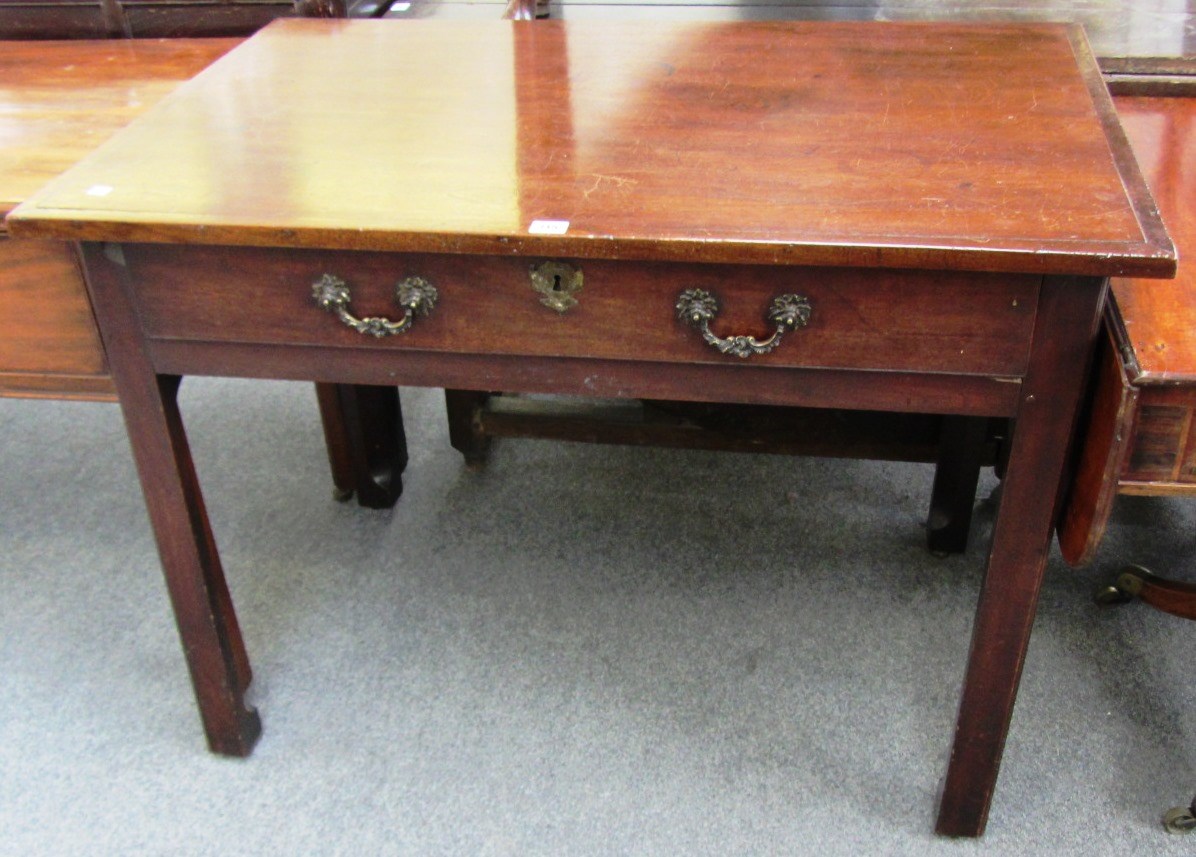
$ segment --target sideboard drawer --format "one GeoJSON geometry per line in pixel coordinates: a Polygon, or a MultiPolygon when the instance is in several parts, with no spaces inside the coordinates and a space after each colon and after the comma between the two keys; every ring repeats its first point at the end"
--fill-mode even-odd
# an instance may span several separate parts
{"type": "Polygon", "coordinates": [[[361,348],[673,362],[932,371],[968,374],[1020,375],[1026,367],[1040,278],[1005,274],[664,263],[437,254],[415,254],[132,245],[125,250],[144,327],[151,339],[361,348]],[[806,325],[784,333],[774,350],[741,358],[706,343],[700,330],[678,318],[678,297],[689,289],[700,289],[717,299],[718,311],[708,325],[715,336],[749,335],[765,342],[777,328],[765,315],[776,297],[795,294],[809,303],[806,325]],[[351,293],[345,309],[354,317],[404,317],[395,297],[396,283],[415,276],[435,286],[435,306],[397,335],[376,336],[354,330],[313,300],[313,285],[326,274],[340,279],[351,293]],[[561,262],[581,272],[582,284],[568,309],[552,309],[532,286],[531,268],[548,261],[561,262]]]}
{"type": "Polygon", "coordinates": [[[0,395],[47,396],[69,398],[112,398],[113,390],[103,351],[78,263],[69,244],[54,240],[15,240],[0,235],[0,395]]]}

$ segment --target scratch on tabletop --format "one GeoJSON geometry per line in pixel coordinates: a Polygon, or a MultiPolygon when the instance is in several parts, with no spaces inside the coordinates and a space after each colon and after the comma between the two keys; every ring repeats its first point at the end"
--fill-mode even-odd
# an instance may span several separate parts
{"type": "Polygon", "coordinates": [[[587,199],[604,181],[614,183],[617,188],[621,188],[629,184],[637,184],[638,180],[626,177],[609,175],[594,173],[590,173],[589,175],[595,178],[594,184],[588,189],[583,192],[583,197],[587,199]]]}

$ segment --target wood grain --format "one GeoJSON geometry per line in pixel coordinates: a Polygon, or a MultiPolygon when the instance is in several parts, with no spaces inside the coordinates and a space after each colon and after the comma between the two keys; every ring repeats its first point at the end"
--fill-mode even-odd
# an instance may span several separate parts
{"type": "Polygon", "coordinates": [[[267,27],[20,209],[11,228],[35,235],[129,241],[161,241],[631,258],[1167,276],[1174,268],[1172,250],[1140,203],[1133,173],[1110,148],[1090,84],[1096,66],[1077,72],[1072,32],[1061,26],[952,26],[860,24],[563,24],[555,22],[391,22],[286,20],[267,27]],[[568,78],[515,91],[516,55],[521,69],[567,56],[568,78]],[[569,221],[566,235],[535,235],[530,225],[537,220],[569,221]],[[573,121],[546,128],[543,119],[566,104],[573,121]],[[753,133],[728,161],[726,144],[747,129],[753,133]],[[186,151],[191,170],[177,170],[179,151],[186,151]],[[353,151],[354,158],[327,158],[327,151],[353,151]],[[524,40],[534,40],[535,54],[520,51],[524,40]],[[354,67],[351,80],[330,70],[354,67]]]}
{"type": "Polygon", "coordinates": [[[378,359],[382,351],[363,343],[359,348],[210,343],[159,340],[149,343],[152,362],[159,372],[232,377],[308,380],[371,385],[423,386],[462,389],[473,387],[529,393],[591,395],[601,397],[667,399],[694,401],[986,416],[1012,416],[1017,413],[1021,384],[1007,379],[982,376],[773,368],[731,364],[696,366],[679,363],[645,363],[621,360],[531,359],[519,356],[465,355],[404,351],[401,359],[378,359]]]}
{"type": "MultiPolygon", "coordinates": [[[[177,85],[237,44],[231,40],[181,40],[167,43],[71,42],[0,43],[0,216],[73,163],[177,85]]],[[[110,399],[115,395],[79,267],[69,244],[53,240],[11,240],[0,224],[0,395],[96,399],[110,399]]]]}
{"type": "Polygon", "coordinates": [[[1196,494],[1196,434],[1192,430],[1196,399],[1196,268],[1187,257],[1196,249],[1196,99],[1119,97],[1115,101],[1126,133],[1181,255],[1176,278],[1170,281],[1115,277],[1111,282],[1111,300],[1106,310],[1107,342],[1094,374],[1091,401],[1068,499],[1058,528],[1063,557],[1074,566],[1094,560],[1117,494],[1196,494]]]}
{"type": "Polygon", "coordinates": [[[1136,424],[1127,444],[1128,453],[1120,471],[1120,478],[1126,482],[1171,484],[1196,484],[1196,433],[1193,429],[1196,422],[1196,389],[1189,385],[1168,386],[1160,385],[1137,386],[1136,424]]]}
{"type": "Polygon", "coordinates": [[[210,40],[61,42],[8,42],[0,45],[0,177],[0,217],[78,161],[155,102],[236,45],[237,39],[210,40]]]}
{"type": "Polygon", "coordinates": [[[944,786],[936,830],[947,836],[979,836],[984,830],[1031,631],[1042,577],[1053,533],[1065,461],[1082,392],[1078,383],[1088,365],[1106,291],[1104,283],[1078,278],[1046,278],[1030,367],[1026,376],[988,562],[977,609],[950,764],[944,786]],[[1071,336],[1059,332],[1070,325],[1071,336]]]}
{"type": "Polygon", "coordinates": [[[751,334],[765,340],[774,330],[764,315],[772,299],[785,292],[807,296],[813,309],[807,326],[788,333],[773,353],[752,356],[753,365],[872,369],[882,371],[921,370],[1016,377],[1026,369],[1040,277],[949,272],[865,271],[759,266],[701,265],[571,260],[585,275],[577,306],[562,314],[543,305],[530,283],[529,268],[537,260],[457,255],[359,253],[154,245],[128,245],[125,255],[142,284],[136,298],[145,333],[152,339],[300,344],[517,356],[553,356],[723,364],[729,359],[705,343],[698,331],[676,320],[676,298],[685,288],[705,288],[720,300],[720,311],[711,327],[720,335],[751,334]],[[440,292],[435,308],[403,335],[381,340],[352,331],[312,301],[312,284],[326,272],[345,279],[352,291],[351,311],[358,316],[402,316],[394,301],[395,282],[414,275],[429,280],[440,292]]]}
{"type": "Polygon", "coordinates": [[[1196,383],[1196,265],[1190,260],[1196,246],[1196,98],[1119,98],[1115,101],[1124,127],[1182,259],[1175,279],[1168,282],[1118,277],[1112,284],[1114,299],[1135,359],[1129,381],[1136,385],[1196,383]]]}
{"type": "Polygon", "coordinates": [[[1128,383],[1120,354],[1110,331],[1106,330],[1097,352],[1092,381],[1093,389],[1081,433],[1077,462],[1058,527],[1059,544],[1065,561],[1074,566],[1086,565],[1095,558],[1118,490],[1118,474],[1122,471],[1137,419],[1138,389],[1128,383]]]}
{"type": "Polygon", "coordinates": [[[566,26],[508,22],[476,27],[282,21],[195,79],[25,207],[14,223],[31,234],[86,237],[85,257],[211,746],[224,753],[247,753],[258,728],[242,697],[249,672],[174,400],[177,375],[214,374],[382,385],[406,383],[457,388],[1017,418],[981,596],[937,829],[949,835],[979,835],[985,824],[1036,605],[1082,380],[1111,273],[1168,274],[1175,259],[1078,31],[1067,27],[823,25],[566,26]],[[718,275],[730,323],[750,323],[762,296],[801,278],[825,302],[844,299],[845,352],[829,336],[808,354],[755,362],[711,353],[675,314],[657,330],[657,299],[690,261],[696,277],[718,275]],[[398,346],[336,328],[310,328],[310,258],[335,260],[365,279],[366,313],[394,277],[422,273],[387,269],[419,253],[447,275],[443,309],[461,294],[465,310],[423,318],[398,346]],[[545,257],[574,259],[600,273],[586,286],[595,314],[540,320],[538,303],[522,304],[502,273],[545,257]],[[985,303],[1029,282],[1038,285],[1010,339],[1025,361],[1005,354],[992,365],[944,362],[934,336],[1004,324],[985,303]],[[538,234],[528,219],[568,219],[563,235],[538,234]],[[888,337],[905,326],[917,332],[903,346],[888,337]]]}
{"type": "Polygon", "coordinates": [[[125,271],[118,251],[107,255],[100,244],[83,247],[83,259],[131,444],[165,574],[167,586],[201,712],[209,747],[215,752],[238,756],[248,755],[260,735],[261,725],[256,710],[246,704],[245,697],[252,673],[199,486],[177,402],[178,376],[155,375],[149,364],[145,347],[137,332],[136,318],[124,289],[125,271]]]}
{"type": "Polygon", "coordinates": [[[0,371],[18,374],[38,374],[100,376],[106,374],[106,365],[79,268],[71,247],[63,242],[51,240],[16,240],[0,236],[0,371]]]}

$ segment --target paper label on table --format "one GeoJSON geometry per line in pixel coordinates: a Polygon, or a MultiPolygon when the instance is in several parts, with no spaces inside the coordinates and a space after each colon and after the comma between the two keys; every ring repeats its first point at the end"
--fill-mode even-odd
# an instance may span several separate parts
{"type": "Polygon", "coordinates": [[[562,235],[566,233],[570,225],[570,221],[556,220],[533,220],[529,226],[528,231],[531,234],[548,235],[562,235]]]}

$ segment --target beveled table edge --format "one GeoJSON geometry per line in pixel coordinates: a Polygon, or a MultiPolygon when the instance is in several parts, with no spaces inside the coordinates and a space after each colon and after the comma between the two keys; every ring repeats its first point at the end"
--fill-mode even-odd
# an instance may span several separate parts
{"type": "MultiPolygon", "coordinates": [[[[160,214],[116,216],[105,212],[105,219],[88,220],[85,210],[42,210],[32,201],[17,207],[6,220],[14,237],[49,238],[89,242],[246,246],[274,248],[436,253],[644,261],[941,270],[1056,275],[1174,277],[1178,258],[1165,230],[1156,242],[1058,241],[1027,241],[1024,247],[994,250],[984,240],[962,238],[951,243],[919,245],[896,243],[892,236],[853,235],[807,242],[639,238],[592,235],[557,236],[468,233],[401,232],[379,229],[350,230],[318,225],[286,227],[191,217],[189,222],[171,222],[160,214]]],[[[1154,221],[1163,229],[1155,211],[1154,221]]]]}
{"type": "Polygon", "coordinates": [[[1128,138],[1123,129],[1107,84],[1082,26],[1078,24],[1070,24],[1067,29],[1079,70],[1088,89],[1098,119],[1102,126],[1127,197],[1144,237],[1144,248],[1150,248],[1156,256],[1170,258],[1171,267],[1167,277],[1175,276],[1178,255],[1150,190],[1138,165],[1128,138]]]}
{"type": "Polygon", "coordinates": [[[675,262],[979,271],[1052,275],[1174,277],[1178,256],[1125,136],[1096,58],[1080,24],[1041,24],[1065,31],[1113,162],[1142,240],[1117,241],[1074,239],[1002,239],[1003,246],[995,249],[983,237],[943,236],[921,244],[915,236],[857,233],[820,236],[812,240],[734,239],[587,234],[535,235],[520,231],[496,233],[394,231],[389,229],[346,229],[320,222],[269,223],[190,215],[184,218],[160,212],[125,212],[84,208],[41,208],[38,199],[56,180],[8,213],[8,230],[13,236],[124,243],[157,243],[468,254],[675,262]]]}

